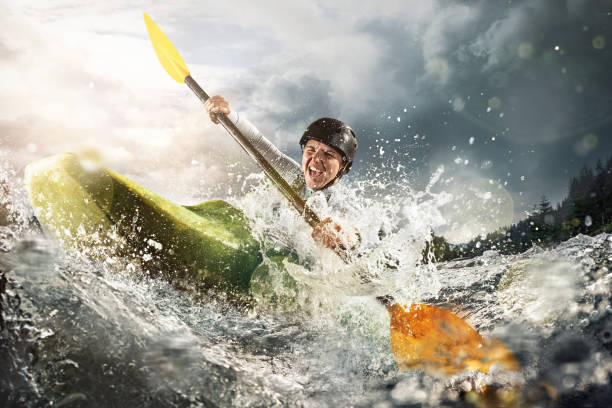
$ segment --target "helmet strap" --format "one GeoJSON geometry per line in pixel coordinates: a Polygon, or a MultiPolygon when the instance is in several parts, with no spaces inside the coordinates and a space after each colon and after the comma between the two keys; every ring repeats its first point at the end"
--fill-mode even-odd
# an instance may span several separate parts
{"type": "MultiPolygon", "coordinates": [[[[336,180],[340,179],[345,173],[344,174],[347,165],[348,165],[348,161],[343,167],[344,168],[339,169],[335,177],[322,188],[319,190],[324,190],[331,186],[335,184],[336,180]]],[[[343,156],[343,161],[344,163],[345,159],[343,156]]]]}

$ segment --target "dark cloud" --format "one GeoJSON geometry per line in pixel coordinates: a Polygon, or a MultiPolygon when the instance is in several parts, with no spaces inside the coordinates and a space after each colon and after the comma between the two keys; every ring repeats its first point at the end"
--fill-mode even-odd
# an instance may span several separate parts
{"type": "Polygon", "coordinates": [[[308,124],[318,118],[325,116],[338,116],[340,109],[332,100],[330,81],[309,75],[299,75],[295,78],[291,75],[272,74],[270,70],[258,69],[258,70],[232,84],[230,89],[220,91],[231,100],[239,101],[235,107],[239,112],[248,109],[250,120],[282,149],[297,159],[300,151],[298,141],[308,124]]]}
{"type": "Polygon", "coordinates": [[[487,178],[508,182],[507,189],[514,195],[516,214],[536,202],[542,193],[558,201],[566,194],[568,179],[583,165],[593,165],[596,158],[612,154],[612,81],[609,74],[612,69],[612,19],[610,2],[561,2],[519,1],[508,3],[482,1],[472,2],[440,3],[440,10],[427,22],[409,26],[403,18],[373,18],[360,27],[385,51],[378,62],[382,73],[391,73],[393,80],[380,96],[376,117],[354,119],[363,127],[369,129],[362,141],[362,148],[377,144],[377,129],[388,139],[419,133],[428,135],[427,142],[421,144],[419,159],[433,167],[444,163],[451,173],[465,164],[456,165],[453,160],[458,157],[469,158],[469,166],[487,178]],[[417,108],[404,114],[402,109],[408,102],[417,104],[417,108]],[[403,116],[400,123],[394,123],[396,115],[403,116]],[[473,137],[473,144],[467,143],[473,137]]]}

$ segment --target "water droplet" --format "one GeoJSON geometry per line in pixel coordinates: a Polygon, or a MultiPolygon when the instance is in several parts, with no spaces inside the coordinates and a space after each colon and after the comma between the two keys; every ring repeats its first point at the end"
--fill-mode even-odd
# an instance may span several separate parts
{"type": "Polygon", "coordinates": [[[452,103],[454,111],[455,111],[459,112],[463,110],[465,106],[465,103],[462,98],[458,97],[456,97],[453,101],[452,103]]]}
{"type": "Polygon", "coordinates": [[[605,37],[601,36],[603,35],[599,35],[595,37],[594,37],[592,41],[593,48],[600,50],[604,49],[606,44],[605,37]]]}

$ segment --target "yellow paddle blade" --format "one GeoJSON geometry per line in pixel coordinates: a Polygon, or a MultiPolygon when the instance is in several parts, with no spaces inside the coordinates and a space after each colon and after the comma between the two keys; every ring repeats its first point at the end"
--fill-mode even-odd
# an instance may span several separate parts
{"type": "Polygon", "coordinates": [[[422,369],[430,375],[450,375],[467,370],[478,371],[487,373],[492,365],[498,365],[507,370],[519,370],[520,366],[513,353],[500,341],[487,342],[477,331],[464,321],[452,313],[431,305],[412,305],[408,307],[395,303],[387,306],[391,319],[391,346],[399,369],[417,370],[422,369]]]}
{"type": "Polygon", "coordinates": [[[179,83],[184,83],[184,79],[190,74],[185,63],[179,53],[161,30],[151,18],[145,13],[143,13],[146,26],[152,43],[157,56],[161,64],[169,75],[179,83]]]}

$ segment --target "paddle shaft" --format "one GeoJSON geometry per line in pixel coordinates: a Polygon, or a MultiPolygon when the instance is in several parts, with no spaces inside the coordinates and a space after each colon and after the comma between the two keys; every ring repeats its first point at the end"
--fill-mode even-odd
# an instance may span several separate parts
{"type": "MultiPolygon", "coordinates": [[[[217,118],[225,129],[238,143],[256,162],[281,193],[287,198],[294,207],[304,218],[309,225],[314,228],[320,221],[316,213],[309,208],[304,201],[293,189],[268,161],[253,145],[231,121],[225,114],[216,114],[217,118]]],[[[204,104],[209,98],[206,93],[190,75],[185,78],[185,82],[188,86],[204,104]]]]}

